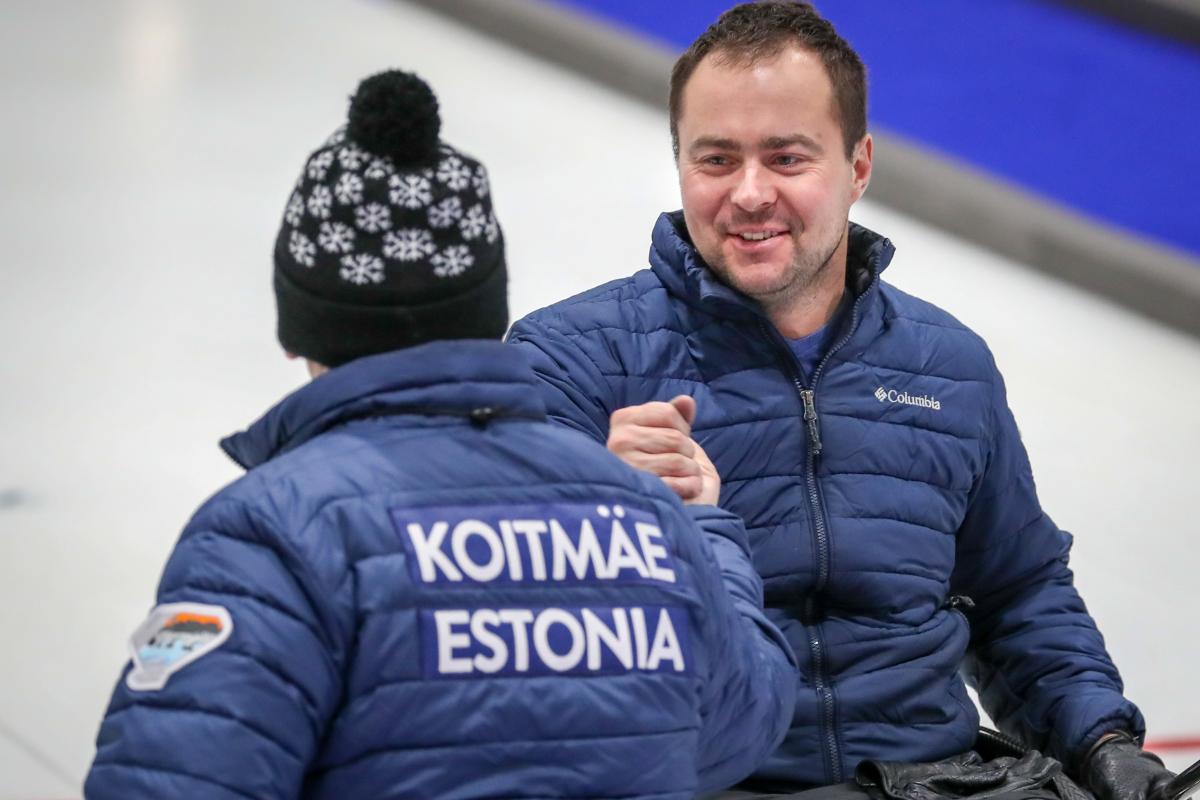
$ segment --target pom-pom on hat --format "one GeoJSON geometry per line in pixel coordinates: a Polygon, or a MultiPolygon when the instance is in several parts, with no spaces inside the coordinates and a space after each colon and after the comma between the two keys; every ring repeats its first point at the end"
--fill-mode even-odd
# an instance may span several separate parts
{"type": "Polygon", "coordinates": [[[287,205],[274,256],[279,339],[285,350],[331,367],[364,356],[440,339],[501,338],[508,324],[506,272],[502,234],[492,208],[488,176],[482,164],[441,141],[438,102],[429,86],[414,74],[392,70],[363,79],[351,100],[346,124],[310,156],[287,205]]]}

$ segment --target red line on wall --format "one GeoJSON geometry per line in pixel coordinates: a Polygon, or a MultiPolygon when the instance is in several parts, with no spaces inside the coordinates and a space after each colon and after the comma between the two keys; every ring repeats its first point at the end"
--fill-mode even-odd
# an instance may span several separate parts
{"type": "Polygon", "coordinates": [[[1171,738],[1148,739],[1143,746],[1147,750],[1156,752],[1163,751],[1192,750],[1200,750],[1200,737],[1175,737],[1171,738]]]}

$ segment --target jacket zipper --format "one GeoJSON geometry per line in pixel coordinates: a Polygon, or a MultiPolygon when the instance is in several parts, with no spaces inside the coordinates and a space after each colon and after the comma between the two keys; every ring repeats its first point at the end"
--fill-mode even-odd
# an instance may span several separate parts
{"type": "Polygon", "coordinates": [[[847,343],[857,327],[861,303],[878,281],[877,273],[868,288],[856,299],[852,307],[850,323],[845,334],[825,353],[812,375],[812,388],[804,388],[794,354],[775,328],[760,318],[760,327],[777,348],[788,356],[786,373],[790,376],[800,398],[809,441],[806,478],[810,508],[818,552],[818,574],[814,592],[806,597],[802,619],[807,632],[813,667],[812,679],[822,706],[822,730],[832,784],[844,781],[841,755],[836,736],[836,709],[831,683],[826,679],[825,646],[817,622],[815,594],[824,589],[828,581],[830,562],[828,532],[822,500],[816,478],[817,459],[823,449],[816,403],[815,389],[825,366],[831,356],[847,343]]]}

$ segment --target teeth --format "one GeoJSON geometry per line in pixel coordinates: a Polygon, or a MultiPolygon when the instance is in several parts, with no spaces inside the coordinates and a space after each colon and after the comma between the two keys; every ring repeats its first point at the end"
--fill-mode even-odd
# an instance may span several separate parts
{"type": "Polygon", "coordinates": [[[739,234],[744,240],[751,241],[759,241],[774,237],[777,233],[764,231],[764,232],[743,233],[739,234]]]}

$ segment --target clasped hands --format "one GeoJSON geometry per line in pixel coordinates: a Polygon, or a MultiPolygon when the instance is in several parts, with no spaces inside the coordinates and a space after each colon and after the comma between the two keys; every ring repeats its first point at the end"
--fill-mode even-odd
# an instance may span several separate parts
{"type": "Polygon", "coordinates": [[[696,401],[688,395],[679,395],[666,402],[652,402],[618,409],[611,415],[607,448],[630,466],[657,475],[687,504],[717,505],[721,481],[716,469],[704,450],[690,435],[696,412],[696,401]]]}

